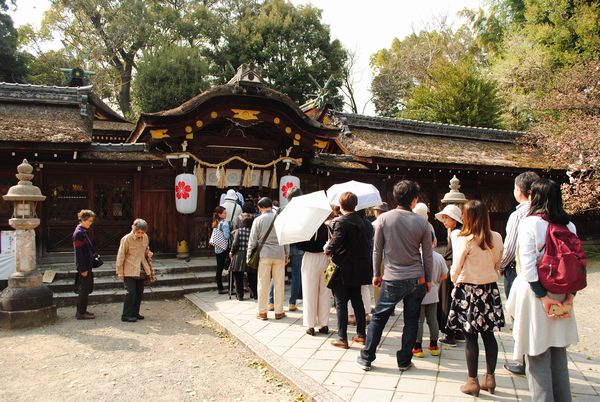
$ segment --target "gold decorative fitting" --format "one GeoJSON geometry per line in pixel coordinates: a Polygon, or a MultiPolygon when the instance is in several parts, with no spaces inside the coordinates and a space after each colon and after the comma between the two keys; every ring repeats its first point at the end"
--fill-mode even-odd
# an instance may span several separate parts
{"type": "Polygon", "coordinates": [[[192,140],[194,138],[194,134],[193,133],[190,133],[186,134],[185,138],[189,140],[192,140]]]}
{"type": "Polygon", "coordinates": [[[258,120],[258,119],[257,115],[261,112],[259,111],[251,110],[235,109],[231,109],[231,110],[234,114],[233,118],[243,120],[258,120]]]}
{"type": "Polygon", "coordinates": [[[319,149],[323,149],[327,146],[328,142],[326,141],[318,140],[314,140],[314,142],[313,146],[319,148],[319,149]]]}
{"type": "Polygon", "coordinates": [[[187,133],[191,133],[193,130],[192,126],[186,126],[185,128],[185,132],[187,133]]]}
{"type": "Polygon", "coordinates": [[[292,130],[290,127],[286,127],[285,130],[285,131],[287,134],[291,134],[292,130]]]}
{"type": "Polygon", "coordinates": [[[300,140],[301,139],[301,135],[297,133],[294,135],[294,139],[296,140],[300,140]]]}
{"type": "Polygon", "coordinates": [[[294,140],[293,143],[294,146],[299,146],[300,144],[300,142],[296,140],[294,140]]]}
{"type": "Polygon", "coordinates": [[[170,136],[168,133],[167,135],[168,129],[152,129],[151,131],[150,129],[151,138],[154,139],[158,139],[169,138],[170,136]]]}
{"type": "Polygon", "coordinates": [[[99,120],[107,120],[107,117],[102,114],[98,113],[100,112],[95,112],[94,115],[95,118],[99,120]]]}
{"type": "Polygon", "coordinates": [[[274,119],[274,123],[277,124],[278,124],[282,121],[281,120],[279,117],[275,117],[274,119]]]}
{"type": "Polygon", "coordinates": [[[218,117],[218,113],[216,111],[212,111],[214,112],[211,112],[210,117],[214,119],[218,117]]]}
{"type": "Polygon", "coordinates": [[[201,120],[196,120],[195,124],[197,128],[198,127],[199,128],[203,126],[203,121],[201,120]]]}

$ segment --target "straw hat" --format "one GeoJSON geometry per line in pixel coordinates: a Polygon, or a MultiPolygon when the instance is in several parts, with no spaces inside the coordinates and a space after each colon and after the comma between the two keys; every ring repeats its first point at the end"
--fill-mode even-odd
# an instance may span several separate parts
{"type": "Polygon", "coordinates": [[[420,203],[416,204],[412,211],[416,214],[422,217],[426,220],[428,220],[428,215],[429,209],[425,203],[420,203]]]}
{"type": "Polygon", "coordinates": [[[461,210],[458,206],[450,204],[446,205],[442,211],[435,214],[436,219],[440,221],[442,221],[441,217],[443,216],[441,215],[446,215],[458,222],[462,224],[463,223],[461,210]]]}

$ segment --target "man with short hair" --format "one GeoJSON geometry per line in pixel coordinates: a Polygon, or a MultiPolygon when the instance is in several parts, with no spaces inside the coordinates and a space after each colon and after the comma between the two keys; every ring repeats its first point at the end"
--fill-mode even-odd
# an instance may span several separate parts
{"type": "MultiPolygon", "coordinates": [[[[519,203],[509,217],[506,228],[506,235],[504,241],[504,249],[501,264],[501,271],[504,276],[505,294],[508,299],[513,282],[517,275],[517,268],[516,255],[518,226],[522,219],[528,215],[530,204],[529,198],[531,185],[541,177],[533,171],[528,171],[518,175],[515,179],[513,194],[517,202],[519,203]]],[[[523,363],[507,363],[503,365],[510,373],[521,375],[525,375],[525,365],[523,359],[523,363]]]]}
{"type": "Polygon", "coordinates": [[[411,211],[417,203],[420,186],[415,181],[403,180],[395,184],[393,193],[398,207],[381,215],[375,223],[375,230],[373,256],[373,285],[381,288],[380,296],[367,331],[366,345],[361,351],[356,363],[364,370],[368,371],[376,357],[375,353],[385,326],[397,303],[403,301],[404,313],[404,324],[401,349],[396,353],[398,367],[401,372],[408,370],[412,365],[412,350],[416,340],[421,302],[426,293],[431,289],[431,275],[433,266],[431,232],[427,221],[411,211]],[[382,258],[384,265],[384,276],[380,275],[382,258]]]}
{"type": "Polygon", "coordinates": [[[278,240],[275,230],[271,229],[266,238],[267,234],[277,215],[273,211],[273,203],[271,199],[267,197],[263,197],[259,201],[257,205],[261,215],[255,219],[251,227],[250,236],[247,252],[247,260],[249,260],[253,252],[265,238],[264,243],[259,255],[258,278],[257,293],[258,291],[258,309],[257,318],[263,320],[267,320],[267,309],[269,290],[269,285],[272,277],[274,286],[274,304],[275,318],[280,319],[286,316],[283,309],[285,266],[287,263],[289,255],[289,245],[280,246],[278,240]]]}

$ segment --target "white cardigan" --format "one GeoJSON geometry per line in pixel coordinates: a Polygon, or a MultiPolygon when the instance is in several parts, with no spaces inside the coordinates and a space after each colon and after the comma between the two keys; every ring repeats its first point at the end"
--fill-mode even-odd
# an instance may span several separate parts
{"type": "MultiPolygon", "coordinates": [[[[537,216],[528,216],[521,221],[518,231],[518,252],[521,270],[514,282],[505,308],[513,318],[513,337],[515,341],[513,356],[514,360],[520,360],[523,355],[537,356],[543,353],[550,347],[565,347],[578,342],[578,337],[574,309],[571,313],[571,317],[554,319],[547,317],[542,304],[530,287],[529,282],[538,281],[537,265],[542,256],[542,252],[545,245],[548,222],[537,216]]],[[[562,301],[566,296],[548,293],[549,297],[562,301]]],[[[568,228],[574,233],[576,232],[574,224],[569,223],[568,228]]]]}

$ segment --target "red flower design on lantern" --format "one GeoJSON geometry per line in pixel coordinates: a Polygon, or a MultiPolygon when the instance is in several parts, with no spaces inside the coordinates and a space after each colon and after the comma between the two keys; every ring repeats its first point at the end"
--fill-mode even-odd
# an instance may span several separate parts
{"type": "Polygon", "coordinates": [[[191,186],[187,184],[183,181],[181,181],[177,183],[175,190],[177,199],[188,199],[190,195],[191,190],[192,190],[191,186]]]}
{"type": "Polygon", "coordinates": [[[282,193],[285,198],[287,198],[287,194],[289,190],[295,187],[294,183],[290,182],[287,182],[281,187],[282,193]]]}

